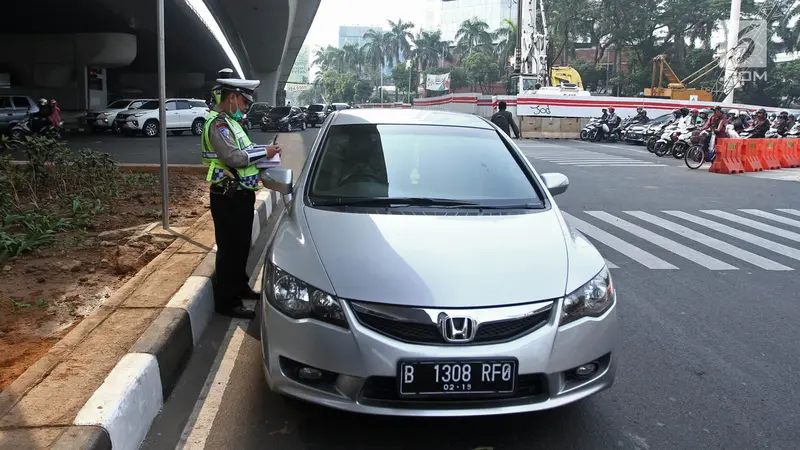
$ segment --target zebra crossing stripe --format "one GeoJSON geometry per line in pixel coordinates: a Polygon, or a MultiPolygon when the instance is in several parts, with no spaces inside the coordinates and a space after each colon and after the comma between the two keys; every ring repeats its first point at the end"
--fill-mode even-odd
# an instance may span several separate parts
{"type": "Polygon", "coordinates": [[[800,228],[800,221],[783,217],[775,214],[755,209],[740,209],[739,211],[745,212],[745,213],[772,220],[781,223],[799,228],[800,228]]]}
{"type": "Polygon", "coordinates": [[[800,261],[800,250],[757,236],[751,234],[725,225],[680,211],[662,211],[665,213],[713,230],[720,233],[731,236],[787,257],[800,261]]]}
{"type": "Polygon", "coordinates": [[[681,235],[685,238],[689,239],[712,248],[716,250],[747,262],[767,270],[782,271],[790,271],[794,269],[742,249],[689,228],[641,211],[625,211],[625,213],[637,218],[681,235]]]}
{"type": "Polygon", "coordinates": [[[624,220],[602,211],[586,211],[586,213],[598,219],[615,226],[634,235],[650,242],[660,247],[705,267],[711,270],[738,270],[738,268],[712,257],[650,231],[632,223],[624,220]]]}
{"type": "Polygon", "coordinates": [[[725,219],[732,221],[738,224],[744,225],[765,232],[779,236],[796,242],[800,242],[800,234],[785,230],[769,225],[722,211],[716,210],[702,210],[701,212],[725,219]]]}
{"type": "Polygon", "coordinates": [[[620,267],[610,261],[606,259],[605,260],[606,264],[609,269],[617,269],[620,267]]]}
{"type": "Polygon", "coordinates": [[[662,167],[667,165],[661,164],[652,164],[654,163],[631,165],[633,164],[618,164],[611,163],[607,164],[579,164],[574,166],[579,167],[662,167]]]}
{"type": "Polygon", "coordinates": [[[800,216],[800,211],[793,209],[778,209],[778,211],[789,214],[797,216],[800,216]]]}
{"type": "Polygon", "coordinates": [[[606,245],[651,269],[678,269],[678,268],[664,260],[633,245],[599,228],[562,211],[562,214],[566,221],[576,228],[582,233],[606,245]]]}

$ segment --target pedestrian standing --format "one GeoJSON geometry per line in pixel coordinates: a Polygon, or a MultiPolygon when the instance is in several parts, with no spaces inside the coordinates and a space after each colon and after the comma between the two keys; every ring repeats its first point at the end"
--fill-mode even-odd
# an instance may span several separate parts
{"type": "Polygon", "coordinates": [[[253,95],[260,82],[253,80],[219,78],[213,92],[215,105],[206,119],[202,135],[202,150],[203,162],[208,168],[206,180],[211,182],[210,193],[210,206],[215,228],[217,248],[216,261],[215,308],[218,313],[238,318],[253,319],[256,313],[243,305],[245,299],[257,300],[260,296],[250,288],[246,265],[251,245],[252,224],[254,216],[255,193],[259,188],[259,172],[254,163],[264,158],[272,158],[281,151],[280,146],[255,147],[239,123],[243,114],[254,101],[253,95]]]}

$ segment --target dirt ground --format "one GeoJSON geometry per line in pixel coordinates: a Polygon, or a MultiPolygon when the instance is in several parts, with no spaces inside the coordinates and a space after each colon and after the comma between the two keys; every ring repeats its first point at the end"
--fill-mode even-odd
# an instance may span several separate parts
{"type": "MultiPolygon", "coordinates": [[[[96,216],[89,230],[59,233],[57,240],[51,245],[0,264],[0,392],[40,358],[62,337],[84,317],[88,316],[116,290],[171,243],[175,238],[146,232],[147,225],[161,222],[161,197],[157,174],[142,174],[143,180],[137,187],[109,204],[103,213],[96,216]]],[[[207,186],[202,175],[177,173],[170,175],[170,223],[172,227],[187,227],[209,209],[207,186]]]]}

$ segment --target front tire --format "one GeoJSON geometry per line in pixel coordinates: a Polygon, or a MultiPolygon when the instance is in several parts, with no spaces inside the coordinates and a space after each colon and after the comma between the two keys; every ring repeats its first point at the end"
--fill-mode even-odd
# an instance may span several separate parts
{"type": "Polygon", "coordinates": [[[24,138],[25,134],[25,132],[20,128],[12,128],[9,133],[9,135],[10,139],[15,140],[20,140],[24,138]]]}
{"type": "Polygon", "coordinates": [[[656,156],[662,157],[665,155],[667,148],[666,144],[663,142],[657,142],[654,148],[654,152],[656,156]]]}
{"type": "Polygon", "coordinates": [[[301,122],[301,130],[304,131],[306,130],[307,126],[305,122],[301,122]]]}
{"type": "Polygon", "coordinates": [[[674,145],[673,149],[672,154],[675,159],[683,159],[685,155],[687,148],[687,144],[683,142],[679,142],[674,145]]]}
{"type": "Polygon", "coordinates": [[[159,133],[159,125],[157,121],[153,119],[147,121],[144,125],[142,129],[143,133],[146,137],[156,137],[159,133]]]}
{"type": "Polygon", "coordinates": [[[286,126],[286,131],[288,132],[292,132],[293,130],[293,128],[291,122],[288,122],[286,126]]]}
{"type": "Polygon", "coordinates": [[[586,130],[582,130],[580,133],[580,139],[584,141],[586,141],[589,137],[589,132],[586,130]]]}
{"type": "Polygon", "coordinates": [[[687,150],[684,157],[684,160],[687,167],[693,170],[695,170],[702,166],[705,161],[705,153],[699,146],[695,145],[687,150]]]}

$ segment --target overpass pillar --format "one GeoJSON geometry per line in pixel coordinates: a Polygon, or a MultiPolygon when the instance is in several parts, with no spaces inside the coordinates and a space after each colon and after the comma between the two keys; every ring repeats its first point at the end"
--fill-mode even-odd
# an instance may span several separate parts
{"type": "Polygon", "coordinates": [[[258,79],[261,83],[256,92],[257,101],[269,103],[270,105],[275,106],[276,104],[276,97],[280,72],[276,70],[277,71],[270,72],[266,74],[258,74],[258,79]]]}

